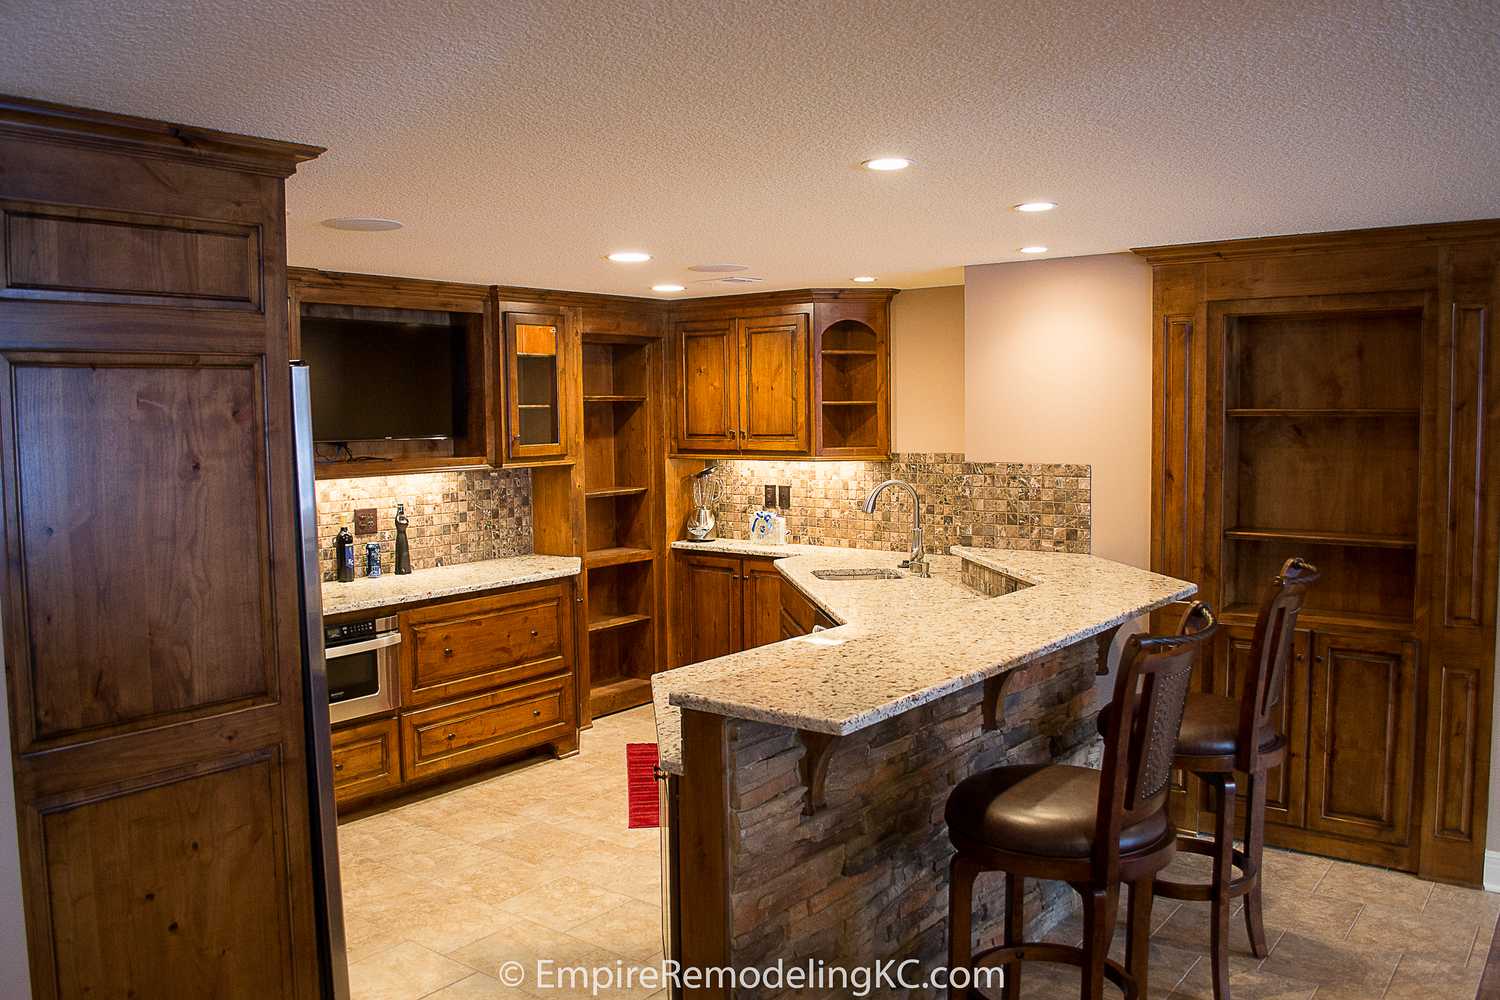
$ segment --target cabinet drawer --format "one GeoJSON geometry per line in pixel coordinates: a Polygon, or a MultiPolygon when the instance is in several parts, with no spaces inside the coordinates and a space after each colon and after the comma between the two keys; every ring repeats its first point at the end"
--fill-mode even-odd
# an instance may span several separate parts
{"type": "Polygon", "coordinates": [[[488,694],[401,715],[402,759],[408,781],[495,759],[520,750],[556,740],[573,730],[572,678],[563,676],[517,685],[488,694]]]}
{"type": "Polygon", "coordinates": [[[331,736],[335,801],[340,805],[367,797],[400,784],[401,778],[398,752],[398,727],[395,719],[380,719],[334,730],[331,736]]]}
{"type": "Polygon", "coordinates": [[[402,706],[413,707],[447,701],[456,697],[566,671],[570,608],[563,587],[550,586],[424,608],[403,615],[404,642],[402,688],[402,706]]]}

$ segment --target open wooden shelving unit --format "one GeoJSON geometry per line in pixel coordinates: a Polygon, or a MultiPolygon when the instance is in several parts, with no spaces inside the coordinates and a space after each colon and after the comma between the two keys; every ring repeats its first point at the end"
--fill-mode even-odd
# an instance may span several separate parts
{"type": "Polygon", "coordinates": [[[850,317],[837,320],[822,330],[817,351],[817,402],[815,416],[821,451],[828,453],[881,452],[886,448],[885,411],[884,403],[888,345],[880,332],[860,319],[850,317]]]}
{"type": "Polygon", "coordinates": [[[655,339],[585,332],[582,344],[583,414],[584,576],[589,684],[584,716],[589,719],[646,703],[650,701],[650,679],[661,659],[658,648],[662,613],[659,603],[661,529],[661,415],[657,389],[661,346],[655,339]]]}
{"type": "Polygon", "coordinates": [[[1423,311],[1415,307],[1249,313],[1225,316],[1223,585],[1226,608],[1253,608],[1289,551],[1305,555],[1322,570],[1322,581],[1309,593],[1308,616],[1387,628],[1413,624],[1416,612],[1419,505],[1421,385],[1423,311]]]}

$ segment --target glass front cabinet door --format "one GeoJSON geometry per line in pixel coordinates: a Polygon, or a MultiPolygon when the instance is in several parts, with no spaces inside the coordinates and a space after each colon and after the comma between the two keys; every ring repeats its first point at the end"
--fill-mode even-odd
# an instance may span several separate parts
{"type": "Polygon", "coordinates": [[[507,312],[505,316],[505,371],[508,425],[506,429],[506,457],[509,462],[559,460],[568,458],[568,413],[563,371],[569,362],[564,314],[507,312]]]}

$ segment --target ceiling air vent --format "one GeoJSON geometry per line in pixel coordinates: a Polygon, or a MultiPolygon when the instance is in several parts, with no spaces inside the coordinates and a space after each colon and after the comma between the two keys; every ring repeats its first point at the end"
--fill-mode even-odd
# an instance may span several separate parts
{"type": "Polygon", "coordinates": [[[723,274],[739,272],[749,270],[749,265],[730,263],[712,263],[689,266],[688,270],[700,273],[723,274]]]}
{"type": "Polygon", "coordinates": [[[710,283],[734,285],[746,285],[764,282],[764,278],[759,276],[741,275],[730,275],[715,279],[710,279],[710,283]]]}

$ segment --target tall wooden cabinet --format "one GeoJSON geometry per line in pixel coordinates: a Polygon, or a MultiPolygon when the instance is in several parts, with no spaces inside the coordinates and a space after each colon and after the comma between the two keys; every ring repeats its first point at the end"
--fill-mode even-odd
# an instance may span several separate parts
{"type": "Polygon", "coordinates": [[[6,98],[0,100],[0,395],[4,538],[4,650],[31,982],[33,996],[318,997],[322,990],[304,720],[286,301],[283,182],[316,148],[6,98]]]}
{"type": "MultiPolygon", "coordinates": [[[[1289,743],[1288,763],[1271,776],[1268,837],[1272,842],[1468,883],[1480,882],[1486,830],[1500,510],[1494,493],[1500,413],[1489,318],[1500,296],[1500,223],[1478,222],[1138,250],[1154,267],[1153,569],[1196,581],[1229,624],[1199,682],[1217,691],[1236,692],[1260,593],[1286,556],[1303,555],[1321,568],[1322,579],[1309,595],[1282,721],[1289,743]]],[[[1174,800],[1182,823],[1203,827],[1208,821],[1198,789],[1184,786],[1174,800]]]]}

